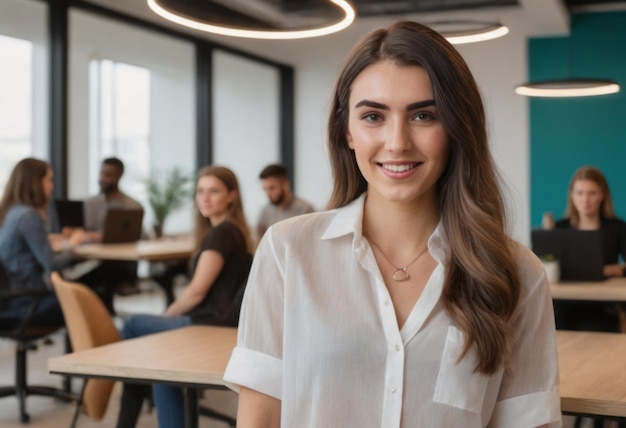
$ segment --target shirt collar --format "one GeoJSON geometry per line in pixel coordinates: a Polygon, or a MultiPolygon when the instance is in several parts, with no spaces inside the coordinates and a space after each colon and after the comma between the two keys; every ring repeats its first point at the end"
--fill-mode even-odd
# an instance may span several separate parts
{"type": "Polygon", "coordinates": [[[358,198],[346,205],[336,210],[336,214],[325,231],[321,238],[323,240],[337,238],[352,233],[355,235],[355,239],[362,237],[362,224],[364,203],[366,194],[365,192],[358,197],[358,198]]]}
{"type": "MultiPolygon", "coordinates": [[[[336,210],[336,214],[321,237],[322,241],[336,238],[350,234],[354,234],[353,245],[356,247],[362,238],[362,224],[364,204],[366,191],[356,199],[347,205],[336,210]]],[[[437,262],[441,264],[445,261],[449,248],[443,224],[440,220],[437,226],[429,238],[428,242],[429,252],[437,262]]]]}

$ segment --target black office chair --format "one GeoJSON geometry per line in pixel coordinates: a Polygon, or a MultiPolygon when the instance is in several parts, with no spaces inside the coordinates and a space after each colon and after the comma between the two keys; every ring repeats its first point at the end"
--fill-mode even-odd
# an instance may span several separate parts
{"type": "Polygon", "coordinates": [[[46,290],[38,289],[26,289],[12,290],[5,270],[0,262],[0,338],[10,339],[16,342],[15,367],[15,385],[0,387],[0,398],[15,395],[19,404],[20,422],[25,423],[29,422],[30,417],[26,411],[26,396],[31,395],[49,396],[67,401],[76,400],[75,396],[68,391],[47,386],[27,385],[27,351],[34,341],[44,338],[60,329],[57,327],[36,327],[30,326],[30,319],[34,313],[41,298],[46,294],[46,290]],[[32,302],[23,318],[17,320],[3,317],[2,313],[12,300],[24,296],[32,296],[32,302]]]}

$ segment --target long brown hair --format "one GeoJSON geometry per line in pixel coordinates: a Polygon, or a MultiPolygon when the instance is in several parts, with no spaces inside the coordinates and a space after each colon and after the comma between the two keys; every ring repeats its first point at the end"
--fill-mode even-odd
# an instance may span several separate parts
{"type": "MultiPolygon", "coordinates": [[[[246,241],[246,246],[249,252],[253,252],[254,247],[250,232],[246,221],[237,178],[233,171],[223,166],[208,166],[201,169],[197,176],[197,182],[201,177],[210,176],[216,177],[223,183],[229,191],[236,191],[235,199],[229,204],[228,211],[227,220],[234,224],[241,232],[244,236],[246,241]]],[[[195,235],[196,239],[196,247],[199,248],[204,238],[213,227],[209,219],[202,216],[196,205],[195,235]]]]}
{"type": "Polygon", "coordinates": [[[587,180],[596,183],[601,189],[604,196],[600,208],[600,216],[604,218],[611,219],[616,217],[613,207],[612,200],[607,180],[599,169],[592,166],[584,166],[576,170],[569,183],[567,206],[565,216],[570,219],[570,223],[573,225],[578,225],[580,220],[580,215],[573,203],[572,197],[572,193],[575,182],[581,180],[587,180]]]}
{"type": "Polygon", "coordinates": [[[351,86],[358,75],[370,65],[390,59],[400,66],[419,66],[426,70],[429,76],[436,105],[442,124],[449,136],[450,154],[447,167],[438,183],[440,216],[450,248],[442,294],[444,305],[451,318],[466,335],[463,356],[474,344],[478,353],[477,371],[489,374],[506,365],[510,352],[513,333],[509,322],[519,300],[520,279],[510,240],[506,233],[505,210],[496,172],[488,145],[484,108],[475,80],[461,55],[440,35],[429,28],[414,22],[398,22],[387,28],[371,32],[353,49],[336,83],[328,125],[330,158],[334,182],[329,208],[341,207],[354,200],[367,189],[367,183],[360,172],[353,153],[346,140],[351,86]]]}
{"type": "Polygon", "coordinates": [[[18,203],[30,206],[39,210],[43,210],[48,203],[48,199],[44,191],[42,182],[49,170],[50,166],[47,162],[33,158],[25,158],[18,162],[14,168],[5,187],[3,195],[0,201],[0,225],[2,225],[6,214],[13,205],[18,203]]]}

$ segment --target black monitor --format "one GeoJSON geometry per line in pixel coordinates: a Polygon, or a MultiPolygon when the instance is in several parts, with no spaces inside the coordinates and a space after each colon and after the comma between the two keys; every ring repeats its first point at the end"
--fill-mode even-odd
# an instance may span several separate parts
{"type": "Polygon", "coordinates": [[[552,230],[533,230],[531,237],[533,251],[540,257],[551,256],[559,262],[560,274],[561,281],[601,281],[606,279],[603,273],[604,261],[604,246],[603,233],[599,230],[589,231],[573,229],[556,229],[552,230]]]}
{"type": "Polygon", "coordinates": [[[83,201],[75,200],[55,200],[54,203],[60,228],[69,227],[84,227],[84,214],[83,201]]]}

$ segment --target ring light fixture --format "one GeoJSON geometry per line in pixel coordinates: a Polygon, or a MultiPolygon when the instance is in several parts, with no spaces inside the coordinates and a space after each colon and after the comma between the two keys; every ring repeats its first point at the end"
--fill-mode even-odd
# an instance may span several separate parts
{"type": "Polygon", "coordinates": [[[356,16],[355,11],[346,0],[327,0],[343,10],[344,18],[337,22],[319,27],[302,30],[255,30],[218,25],[214,23],[209,23],[184,16],[164,7],[158,0],[147,0],[147,4],[151,10],[160,16],[172,22],[194,29],[220,35],[243,38],[260,39],[278,40],[299,39],[317,37],[326,35],[341,31],[351,25],[356,16]]]}
{"type": "Polygon", "coordinates": [[[451,44],[462,44],[479,42],[496,39],[504,36],[509,33],[509,28],[498,22],[484,22],[476,21],[458,20],[456,21],[443,21],[428,23],[427,24],[444,36],[451,44]]]}
{"type": "Polygon", "coordinates": [[[566,80],[555,80],[527,83],[519,86],[515,88],[515,92],[520,95],[535,97],[550,97],[554,98],[561,97],[578,97],[604,95],[616,93],[620,91],[620,87],[616,82],[608,80],[586,79],[568,79],[566,80]]]}

